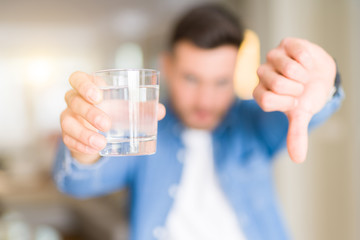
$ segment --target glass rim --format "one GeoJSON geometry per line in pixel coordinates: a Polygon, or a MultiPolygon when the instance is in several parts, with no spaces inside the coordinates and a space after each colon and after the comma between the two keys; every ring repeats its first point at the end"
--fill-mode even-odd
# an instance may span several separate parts
{"type": "Polygon", "coordinates": [[[128,68],[118,69],[114,68],[116,69],[110,69],[100,70],[96,71],[93,73],[94,75],[103,73],[118,72],[123,72],[136,71],[140,72],[141,71],[149,73],[154,73],[152,74],[160,75],[160,71],[158,70],[153,69],[139,68],[128,68]]]}

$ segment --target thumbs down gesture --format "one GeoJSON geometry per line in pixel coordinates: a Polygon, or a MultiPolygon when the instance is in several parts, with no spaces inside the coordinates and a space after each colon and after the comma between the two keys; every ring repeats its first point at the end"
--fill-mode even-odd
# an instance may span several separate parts
{"type": "Polygon", "coordinates": [[[261,108],[265,111],[280,111],[285,113],[289,121],[289,125],[287,139],[287,146],[290,157],[294,162],[299,163],[303,162],[306,158],[308,146],[308,126],[312,116],[321,110],[328,100],[333,90],[336,72],[336,65],[332,57],[320,47],[306,40],[293,38],[286,38],[281,42],[279,46],[268,53],[266,63],[259,67],[257,73],[259,77],[259,83],[253,93],[255,99],[261,108]]]}

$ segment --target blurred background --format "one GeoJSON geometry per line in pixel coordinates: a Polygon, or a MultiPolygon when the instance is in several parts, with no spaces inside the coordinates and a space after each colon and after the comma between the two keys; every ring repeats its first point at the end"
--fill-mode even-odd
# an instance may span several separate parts
{"type": "Polygon", "coordinates": [[[41,239],[127,239],[127,212],[126,191],[95,199],[78,201],[59,194],[51,181],[51,168],[60,131],[59,115],[65,107],[64,94],[69,89],[68,78],[73,71],[80,70],[90,73],[101,69],[134,67],[159,68],[159,53],[165,49],[168,35],[174,20],[182,13],[194,5],[205,2],[219,2],[229,7],[240,16],[247,26],[258,34],[261,42],[261,58],[263,63],[267,51],[274,47],[286,36],[302,37],[321,45],[335,58],[342,74],[343,84],[347,97],[340,111],[311,135],[308,160],[304,164],[296,165],[291,162],[285,152],[279,156],[275,166],[275,173],[280,202],[291,233],[294,239],[360,239],[360,128],[358,124],[360,120],[359,101],[360,77],[360,2],[356,0],[220,0],[216,1],[196,0],[76,0],[70,1],[38,0],[28,1],[0,0],[0,200],[0,239],[31,239],[23,236],[31,235],[41,239]]]}

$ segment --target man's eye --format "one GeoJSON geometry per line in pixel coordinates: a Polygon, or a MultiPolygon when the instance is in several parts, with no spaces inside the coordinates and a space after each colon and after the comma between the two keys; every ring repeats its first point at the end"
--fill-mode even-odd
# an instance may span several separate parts
{"type": "Polygon", "coordinates": [[[197,79],[192,75],[185,75],[185,78],[187,82],[193,83],[197,83],[197,79]]]}
{"type": "Polygon", "coordinates": [[[216,85],[219,86],[219,87],[228,85],[230,82],[228,79],[224,79],[217,81],[216,85]]]}

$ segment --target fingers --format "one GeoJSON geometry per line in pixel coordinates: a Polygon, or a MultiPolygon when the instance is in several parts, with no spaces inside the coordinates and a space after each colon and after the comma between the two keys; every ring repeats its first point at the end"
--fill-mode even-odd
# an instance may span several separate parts
{"type": "Polygon", "coordinates": [[[290,38],[284,38],[280,44],[280,47],[284,48],[289,57],[290,57],[299,63],[307,69],[308,69],[312,68],[313,64],[313,59],[311,55],[311,49],[312,49],[314,45],[308,41],[304,39],[290,38]]]}
{"type": "Polygon", "coordinates": [[[93,77],[83,72],[74,72],[70,77],[69,81],[72,87],[87,101],[94,104],[99,103],[102,99],[102,93],[99,89],[93,82],[93,77]]]}
{"type": "Polygon", "coordinates": [[[269,90],[275,93],[276,94],[282,95],[286,95],[296,97],[300,96],[303,93],[304,89],[304,85],[296,81],[290,80],[279,74],[270,67],[269,64],[265,64],[259,67],[257,72],[262,84],[269,90]]]}
{"type": "Polygon", "coordinates": [[[159,104],[158,107],[158,120],[160,120],[164,118],[166,113],[166,110],[163,104],[159,104]]]}
{"type": "Polygon", "coordinates": [[[298,62],[290,56],[282,49],[277,48],[272,50],[267,54],[267,63],[271,66],[280,74],[289,79],[294,80],[301,83],[307,83],[309,79],[308,78],[307,70],[298,62]]]}
{"type": "Polygon", "coordinates": [[[84,100],[75,90],[71,90],[66,93],[65,98],[66,103],[73,113],[80,115],[83,118],[96,128],[104,132],[108,131],[110,129],[111,125],[111,120],[108,115],[93,105],[84,100]]]}
{"type": "Polygon", "coordinates": [[[297,104],[298,103],[296,98],[289,96],[284,96],[276,94],[268,90],[260,83],[255,89],[253,93],[254,98],[258,104],[263,110],[267,112],[274,111],[280,111],[285,112],[293,109],[297,104]]]}
{"type": "Polygon", "coordinates": [[[294,112],[288,115],[289,122],[289,126],[287,140],[287,146],[289,155],[292,160],[296,163],[301,163],[305,161],[307,153],[308,147],[308,126],[312,116],[312,114],[303,111],[294,112]]]}
{"type": "Polygon", "coordinates": [[[95,154],[106,146],[106,140],[104,136],[94,131],[88,129],[81,123],[79,121],[71,111],[70,109],[66,109],[61,115],[61,126],[63,134],[63,138],[64,142],[69,148],[69,149],[73,150],[87,154],[95,154]]]}
{"type": "Polygon", "coordinates": [[[74,151],[78,153],[89,154],[97,154],[98,152],[97,150],[90,147],[78,141],[70,136],[66,134],[63,134],[63,140],[64,144],[68,147],[70,151],[74,151]]]}

